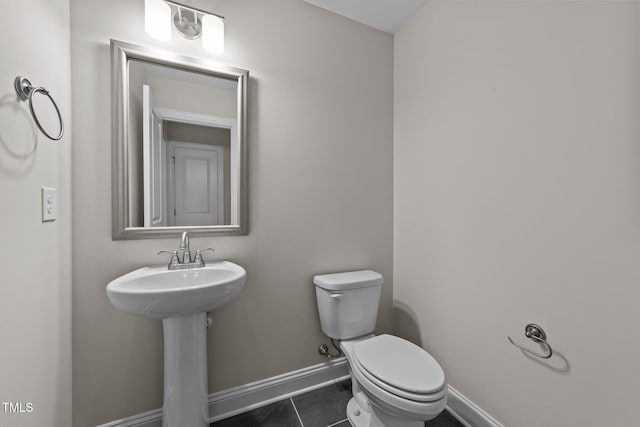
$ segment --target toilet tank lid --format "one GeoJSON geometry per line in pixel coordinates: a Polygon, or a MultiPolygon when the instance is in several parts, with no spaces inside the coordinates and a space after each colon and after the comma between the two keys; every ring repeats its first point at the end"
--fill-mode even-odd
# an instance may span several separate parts
{"type": "Polygon", "coordinates": [[[314,276],[313,282],[317,286],[327,290],[343,290],[360,288],[381,285],[383,282],[383,278],[381,274],[371,270],[361,270],[357,271],[345,272],[320,275],[314,276]]]}

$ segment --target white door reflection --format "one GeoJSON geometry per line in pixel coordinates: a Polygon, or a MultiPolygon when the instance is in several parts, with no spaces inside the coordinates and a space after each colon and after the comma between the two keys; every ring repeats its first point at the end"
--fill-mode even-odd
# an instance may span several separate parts
{"type": "Polygon", "coordinates": [[[197,226],[203,224],[224,224],[224,146],[170,141],[168,145],[167,156],[167,161],[169,168],[167,183],[169,194],[168,202],[169,226],[197,226]]]}

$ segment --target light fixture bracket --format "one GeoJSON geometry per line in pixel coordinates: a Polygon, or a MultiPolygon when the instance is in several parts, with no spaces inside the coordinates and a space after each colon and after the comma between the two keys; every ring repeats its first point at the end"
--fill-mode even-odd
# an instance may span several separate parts
{"type": "Polygon", "coordinates": [[[191,40],[199,38],[202,33],[202,21],[197,11],[189,11],[191,16],[186,16],[183,10],[178,6],[175,14],[173,18],[173,22],[176,29],[184,38],[191,40]]]}
{"type": "Polygon", "coordinates": [[[223,20],[224,20],[224,16],[201,9],[197,8],[178,2],[171,0],[164,0],[166,3],[177,8],[179,8],[183,10],[188,10],[194,12],[196,12],[201,15],[208,15],[215,16],[223,20]]]}

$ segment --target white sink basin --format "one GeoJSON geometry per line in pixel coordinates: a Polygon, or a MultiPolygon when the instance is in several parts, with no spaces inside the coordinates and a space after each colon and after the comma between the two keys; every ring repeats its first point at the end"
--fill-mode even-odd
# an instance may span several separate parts
{"type": "Polygon", "coordinates": [[[228,261],[207,263],[206,267],[182,270],[168,270],[167,266],[145,267],[135,270],[116,279],[109,283],[107,287],[107,293],[110,300],[115,307],[126,312],[142,315],[157,319],[162,319],[173,316],[206,312],[211,311],[225,304],[235,297],[244,286],[246,275],[245,269],[240,266],[228,261]]]}

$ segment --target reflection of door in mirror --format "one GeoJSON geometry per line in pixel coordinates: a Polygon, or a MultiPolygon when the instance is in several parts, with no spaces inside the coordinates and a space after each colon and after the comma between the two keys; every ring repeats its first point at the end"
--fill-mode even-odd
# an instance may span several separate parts
{"type": "Polygon", "coordinates": [[[142,62],[130,61],[130,89],[133,99],[139,99],[142,108],[131,107],[132,122],[136,122],[135,117],[138,113],[142,129],[137,130],[141,143],[139,148],[133,148],[132,158],[142,158],[138,184],[130,196],[130,205],[138,207],[130,219],[144,227],[227,225],[237,223],[237,211],[234,207],[238,180],[234,165],[237,161],[237,122],[237,83],[183,71],[176,72],[159,66],[142,62]],[[183,102],[185,96],[197,89],[199,93],[194,102],[183,102]]]}
{"type": "Polygon", "coordinates": [[[163,184],[165,180],[162,162],[164,157],[163,150],[167,145],[163,142],[162,121],[159,110],[149,86],[143,84],[143,181],[144,203],[144,227],[155,227],[167,225],[166,209],[164,209],[165,199],[164,195],[166,191],[163,184]]]}
{"type": "Polygon", "coordinates": [[[205,224],[224,224],[224,147],[216,145],[178,142],[171,141],[169,145],[168,154],[169,173],[167,182],[169,191],[169,226],[191,226],[205,224]]]}

